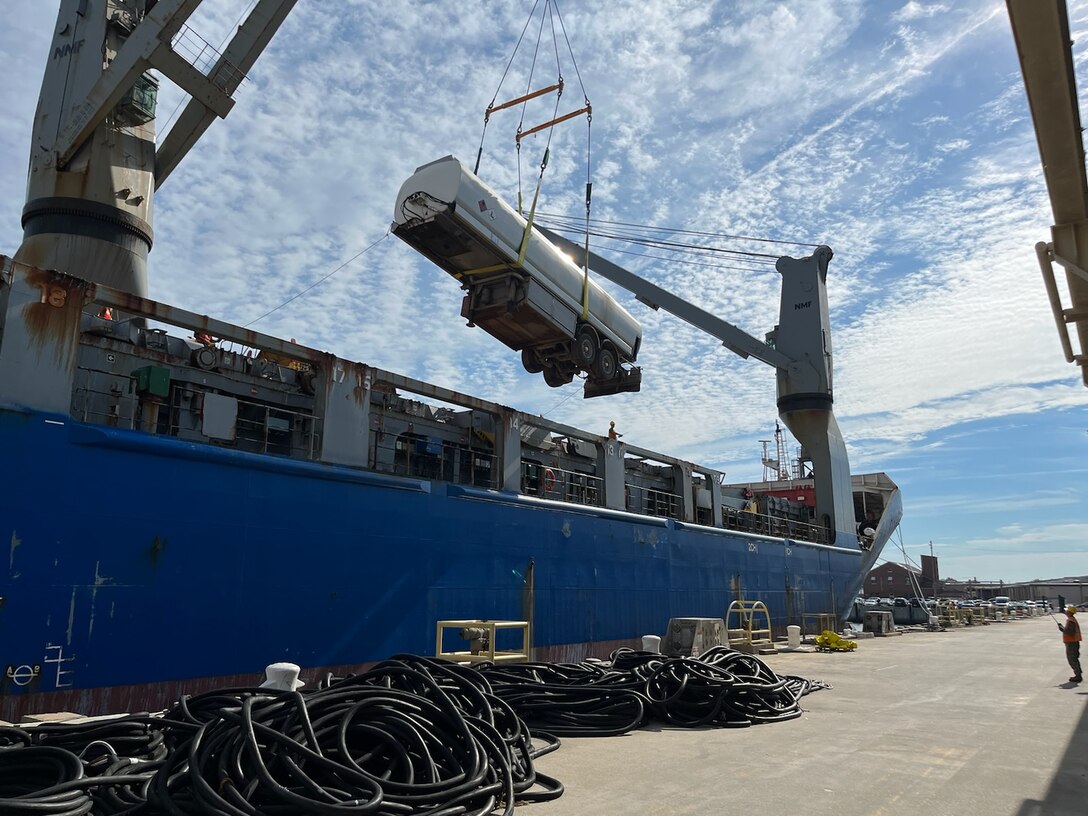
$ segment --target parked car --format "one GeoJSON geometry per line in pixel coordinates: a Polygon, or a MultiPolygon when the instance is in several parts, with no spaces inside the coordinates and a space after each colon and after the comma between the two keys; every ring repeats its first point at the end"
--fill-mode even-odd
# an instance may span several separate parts
{"type": "Polygon", "coordinates": [[[896,597],[893,602],[894,607],[907,607],[908,603],[907,599],[903,597],[896,597]]]}

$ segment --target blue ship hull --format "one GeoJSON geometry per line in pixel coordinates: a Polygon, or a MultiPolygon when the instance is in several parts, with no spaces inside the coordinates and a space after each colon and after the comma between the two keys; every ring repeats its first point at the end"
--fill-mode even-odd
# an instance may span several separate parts
{"type": "Polygon", "coordinates": [[[600,652],[662,630],[672,616],[723,617],[730,602],[740,597],[766,602],[776,628],[809,613],[847,610],[862,580],[867,553],[857,549],[807,543],[443,483],[417,480],[233,451],[32,412],[4,410],[0,412],[0,449],[6,452],[0,483],[9,553],[0,576],[0,629],[5,667],[0,716],[72,701],[88,710],[166,705],[154,695],[201,685],[176,681],[254,677],[270,662],[288,660],[306,667],[350,668],[400,652],[432,653],[438,619],[531,619],[537,656],[572,658],[600,652]]]}

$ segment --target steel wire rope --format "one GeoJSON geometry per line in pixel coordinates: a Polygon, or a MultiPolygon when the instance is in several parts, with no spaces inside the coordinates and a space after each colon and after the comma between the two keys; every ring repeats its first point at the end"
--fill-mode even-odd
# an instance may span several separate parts
{"type": "MultiPolygon", "coordinates": [[[[762,272],[767,271],[757,266],[746,267],[695,260],[690,257],[683,257],[692,254],[682,251],[672,251],[681,257],[678,262],[686,266],[699,267],[708,269],[743,272],[762,272]]],[[[638,252],[631,250],[625,250],[615,246],[608,246],[609,252],[635,257],[669,262],[678,260],[665,255],[658,255],[650,253],[638,252]]]]}
{"type": "MultiPolygon", "coordinates": [[[[522,199],[521,144],[520,134],[522,133],[525,115],[528,103],[527,99],[521,103],[520,116],[516,133],[515,144],[517,159],[517,165],[518,187],[517,191],[518,201],[518,214],[522,213],[522,199]]],[[[530,92],[546,16],[550,5],[550,0],[546,0],[545,9],[542,15],[526,84],[526,96],[530,92]]],[[[559,73],[559,87],[556,97],[555,112],[557,113],[559,104],[562,94],[562,77],[557,64],[557,73],[559,73]]],[[[547,160],[547,150],[546,148],[540,174],[542,179],[547,160]]],[[[549,128],[548,144],[550,147],[551,133],[549,128]]],[[[533,10],[534,12],[538,4],[534,4],[533,10]]]]}
{"type": "MultiPolygon", "coordinates": [[[[559,401],[546,411],[540,414],[540,416],[546,418],[557,410],[572,398],[579,393],[578,389],[576,388],[570,389],[568,394],[559,400],[559,401]]],[[[575,380],[580,386],[583,382],[583,378],[579,377],[575,380]]],[[[574,382],[564,384],[564,388],[575,383],[574,382]]]]}
{"type": "Polygon", "coordinates": [[[510,56],[497,86],[491,102],[485,111],[484,122],[474,170],[474,174],[478,174],[481,160],[486,131],[491,113],[510,68],[523,40],[529,25],[532,20],[540,0],[536,0],[527,18],[517,42],[510,56]]]}
{"type": "MultiPolygon", "coordinates": [[[[692,260],[696,258],[704,258],[715,249],[696,245],[669,247],[658,247],[652,245],[648,248],[659,248],[682,258],[684,263],[701,266],[739,271],[758,272],[766,271],[768,267],[773,267],[776,262],[762,256],[752,258],[738,257],[733,260],[738,263],[749,263],[753,266],[731,266],[726,264],[692,260]]],[[[645,257],[658,260],[674,260],[668,255],[656,255],[625,250],[613,245],[608,245],[609,251],[640,257],[645,257]]],[[[640,244],[644,242],[640,239],[633,239],[623,235],[599,233],[590,233],[596,236],[605,238],[611,241],[640,244]]],[[[559,232],[574,232],[574,228],[555,230],[559,232]]]]}
{"type": "MultiPolygon", "coordinates": [[[[745,240],[760,243],[791,245],[815,248],[818,244],[780,239],[761,238],[736,234],[722,233],[656,226],[604,219],[593,219],[593,223],[611,226],[632,227],[632,228],[671,233],[737,240],[745,240]]],[[[541,213],[541,217],[573,220],[573,217],[558,213],[541,213]]]]}
{"type": "MultiPolygon", "coordinates": [[[[608,232],[597,230],[591,232],[593,236],[626,241],[630,243],[656,248],[692,250],[714,254],[732,255],[757,259],[764,259],[764,263],[772,264],[778,261],[779,255],[718,247],[711,247],[626,234],[619,232],[608,232]]],[[[565,231],[574,231],[569,228],[565,231]]]]}
{"type": "MultiPolygon", "coordinates": [[[[549,4],[553,43],[557,68],[562,82],[558,44],[555,29],[555,20],[558,19],[563,36],[583,97],[587,124],[586,161],[585,216],[585,226],[581,231],[584,236],[584,257],[582,265],[585,277],[583,287],[583,308],[582,319],[588,318],[588,280],[590,251],[589,246],[592,193],[592,106],[586,92],[579,68],[556,1],[550,0],[549,4]]],[[[558,112],[558,97],[555,111],[558,112]]],[[[562,86],[558,94],[562,94],[562,86]]]]}
{"type": "Polygon", "coordinates": [[[247,328],[260,321],[296,300],[332,277],[343,269],[386,239],[391,233],[388,229],[382,236],[331,271],[310,285],[306,287],[272,309],[246,323],[242,327],[247,328]]]}
{"type": "MultiPolygon", "coordinates": [[[[690,235],[694,238],[710,238],[719,240],[760,242],[755,239],[716,233],[695,234],[685,231],[625,224],[592,219],[590,228],[599,230],[603,235],[614,235],[625,238],[630,237],[645,240],[663,241],[671,237],[681,237],[690,235]]],[[[555,230],[571,232],[585,229],[581,220],[572,216],[561,216],[548,215],[542,217],[542,222],[555,230]]],[[[714,248],[702,243],[673,241],[674,245],[702,249],[714,248]]],[[[777,254],[770,257],[779,257],[777,254]]]]}
{"type": "MultiPolygon", "coordinates": [[[[704,257],[724,254],[735,256],[735,262],[754,264],[750,267],[737,267],[743,271],[762,271],[758,267],[773,267],[780,256],[763,253],[753,253],[722,247],[712,247],[696,244],[688,244],[677,242],[665,242],[660,239],[621,232],[590,231],[591,236],[603,238],[607,240],[644,246],[651,248],[662,249],[677,255],[693,257],[704,257]]],[[[556,232],[581,233],[581,228],[571,227],[556,228],[555,225],[548,227],[556,232]]],[[[620,251],[614,247],[610,247],[615,251],[620,251]]]]}

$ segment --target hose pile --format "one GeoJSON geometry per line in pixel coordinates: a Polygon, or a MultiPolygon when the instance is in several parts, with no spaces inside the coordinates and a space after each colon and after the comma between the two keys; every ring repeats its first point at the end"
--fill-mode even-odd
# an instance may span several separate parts
{"type": "Polygon", "coordinates": [[[470,669],[426,658],[404,656],[384,662],[371,670],[305,693],[251,689],[227,689],[182,699],[161,718],[138,716],[75,725],[57,724],[30,729],[5,728],[1,733],[0,766],[0,813],[75,816],[137,812],[181,816],[201,814],[369,814],[453,816],[512,812],[517,803],[557,798],[564,790],[558,781],[535,771],[534,760],[560,746],[556,737],[532,734],[508,705],[493,694],[486,678],[470,669]]]}
{"type": "Polygon", "coordinates": [[[553,664],[479,664],[479,670],[491,681],[497,695],[508,702],[531,729],[541,728],[561,736],[606,736],[628,732],[653,720],[684,727],[712,726],[741,727],[790,719],[801,716],[800,697],[829,685],[798,677],[777,675],[759,658],[723,647],[713,647],[698,658],[668,656],[625,649],[613,653],[611,663],[553,664]]]}
{"type": "Polygon", "coordinates": [[[306,692],[248,688],[224,689],[180,700],[161,717],[142,714],[75,724],[53,723],[32,728],[0,727],[0,814],[19,816],[112,816],[116,814],[245,816],[259,813],[382,816],[483,816],[499,810],[509,816],[517,804],[556,798],[563,793],[562,783],[535,770],[534,760],[559,747],[559,735],[599,736],[624,733],[654,720],[681,726],[744,726],[800,716],[799,697],[827,685],[776,674],[756,657],[716,647],[697,659],[619,649],[610,662],[590,660],[580,664],[477,664],[474,668],[414,655],[400,655],[347,679],[330,677],[306,692]]]}
{"type": "Polygon", "coordinates": [[[586,661],[581,664],[517,663],[502,664],[480,663],[477,670],[491,682],[496,696],[508,703],[530,729],[562,736],[611,736],[626,733],[646,723],[649,700],[644,691],[644,681],[632,674],[614,670],[608,666],[586,661]]]}

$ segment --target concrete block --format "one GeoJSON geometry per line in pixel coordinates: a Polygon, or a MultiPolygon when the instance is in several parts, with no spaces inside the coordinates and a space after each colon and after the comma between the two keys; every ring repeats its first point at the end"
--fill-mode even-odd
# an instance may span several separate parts
{"type": "Polygon", "coordinates": [[[891,612],[870,610],[866,610],[864,617],[864,621],[863,630],[879,634],[885,634],[895,630],[895,626],[891,612]]]}

